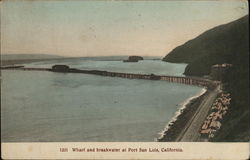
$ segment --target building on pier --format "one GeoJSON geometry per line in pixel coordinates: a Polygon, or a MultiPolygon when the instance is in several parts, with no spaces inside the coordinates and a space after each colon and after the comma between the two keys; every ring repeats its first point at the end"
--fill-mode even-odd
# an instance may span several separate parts
{"type": "Polygon", "coordinates": [[[160,80],[161,78],[162,77],[152,74],[150,76],[151,81],[152,80],[160,80]]]}
{"type": "Polygon", "coordinates": [[[70,68],[69,66],[65,65],[53,65],[52,67],[52,71],[57,72],[68,72],[70,68]]]}
{"type": "Polygon", "coordinates": [[[232,68],[232,64],[216,64],[217,65],[213,65],[211,68],[210,77],[211,75],[212,80],[215,80],[222,81],[224,76],[230,68],[231,66],[232,68]]]}

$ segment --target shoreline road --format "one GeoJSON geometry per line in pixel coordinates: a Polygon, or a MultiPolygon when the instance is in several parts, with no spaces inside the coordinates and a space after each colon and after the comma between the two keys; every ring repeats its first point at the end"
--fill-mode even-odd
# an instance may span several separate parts
{"type": "Polygon", "coordinates": [[[176,141],[185,142],[206,141],[206,139],[200,139],[200,135],[199,131],[201,126],[205,120],[209,111],[210,110],[213,103],[217,96],[221,91],[220,89],[220,85],[215,88],[215,89],[211,91],[206,91],[208,92],[207,94],[202,100],[197,110],[194,115],[183,129],[182,131],[177,138],[176,141]]]}

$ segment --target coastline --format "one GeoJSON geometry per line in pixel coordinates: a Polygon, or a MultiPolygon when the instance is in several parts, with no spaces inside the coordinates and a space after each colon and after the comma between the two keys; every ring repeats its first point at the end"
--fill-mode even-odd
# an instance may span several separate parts
{"type": "Polygon", "coordinates": [[[160,137],[158,138],[157,139],[158,142],[173,142],[177,141],[177,139],[180,133],[187,124],[189,120],[193,117],[196,111],[199,107],[202,100],[209,94],[210,90],[206,88],[202,88],[201,92],[196,95],[189,98],[184,101],[181,106],[176,112],[174,117],[170,120],[162,132],[160,132],[160,137]]]}
{"type": "MultiPolygon", "coordinates": [[[[155,138],[155,141],[161,142],[164,141],[179,141],[183,136],[187,129],[191,124],[191,122],[195,122],[193,120],[196,115],[196,111],[198,113],[200,109],[203,105],[203,103],[211,92],[213,87],[213,85],[208,81],[195,78],[183,79],[185,77],[167,76],[162,76],[162,77],[152,75],[140,75],[127,73],[123,73],[111,72],[95,70],[80,70],[73,68],[69,68],[68,66],[68,69],[64,71],[49,69],[51,68],[21,68],[21,70],[29,70],[50,71],[59,72],[82,73],[99,75],[104,76],[118,77],[129,78],[148,79],[153,80],[158,80],[158,77],[162,80],[173,82],[182,83],[186,84],[199,86],[201,87],[201,91],[195,95],[186,99],[185,101],[177,105],[178,107],[176,112],[172,119],[170,120],[161,133],[161,135],[159,138],[155,138]],[[157,79],[154,78],[157,77],[157,79]]],[[[191,133],[196,135],[195,131],[197,132],[198,131],[198,127],[194,128],[191,133]]],[[[197,120],[202,122],[201,118],[197,120]]]]}

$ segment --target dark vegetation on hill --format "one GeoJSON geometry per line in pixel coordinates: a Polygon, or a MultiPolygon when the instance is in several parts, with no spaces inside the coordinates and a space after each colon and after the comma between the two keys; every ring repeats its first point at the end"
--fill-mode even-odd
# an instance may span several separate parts
{"type": "Polygon", "coordinates": [[[162,59],[169,62],[188,63],[188,65],[185,71],[185,75],[205,75],[210,73],[210,66],[214,64],[227,63],[233,63],[236,57],[243,56],[243,54],[248,54],[249,49],[248,38],[249,34],[248,27],[248,15],[237,20],[227,24],[216,27],[205,32],[199,36],[195,38],[176,48],[167,55],[167,56],[162,59]]]}
{"type": "Polygon", "coordinates": [[[213,140],[216,141],[249,141],[250,137],[250,128],[249,121],[250,123],[249,92],[249,26],[248,15],[237,20],[227,24],[216,27],[205,32],[196,38],[187,42],[183,45],[176,48],[167,55],[163,60],[163,61],[179,63],[188,63],[185,72],[186,75],[201,76],[209,74],[211,66],[215,64],[229,63],[233,65],[228,74],[223,79],[225,86],[225,91],[231,92],[232,98],[230,109],[223,122],[222,128],[218,132],[213,140]]]}

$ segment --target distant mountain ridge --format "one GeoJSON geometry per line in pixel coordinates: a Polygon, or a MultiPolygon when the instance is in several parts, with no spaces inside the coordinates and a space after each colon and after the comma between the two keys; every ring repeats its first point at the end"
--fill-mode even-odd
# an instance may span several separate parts
{"type": "Polygon", "coordinates": [[[22,60],[26,59],[24,60],[35,59],[48,59],[59,58],[63,58],[65,57],[56,55],[44,54],[1,54],[1,60],[22,60]]]}
{"type": "MultiPolygon", "coordinates": [[[[75,59],[92,60],[98,60],[111,61],[124,60],[128,58],[130,56],[123,55],[125,56],[97,56],[79,57],[62,56],[50,54],[1,54],[1,60],[19,60],[42,59],[61,59],[59,58],[68,59],[75,59]]],[[[145,60],[159,60],[162,58],[159,56],[143,56],[145,60]]]]}
{"type": "Polygon", "coordinates": [[[197,37],[174,49],[168,54],[163,58],[163,61],[178,63],[188,63],[187,67],[184,74],[189,75],[194,75],[199,76],[209,74],[210,68],[213,64],[224,63],[232,63],[240,54],[245,53],[249,54],[249,38],[248,40],[249,30],[248,24],[249,14],[237,20],[227,24],[221,25],[211,29],[203,33],[197,37]]]}

